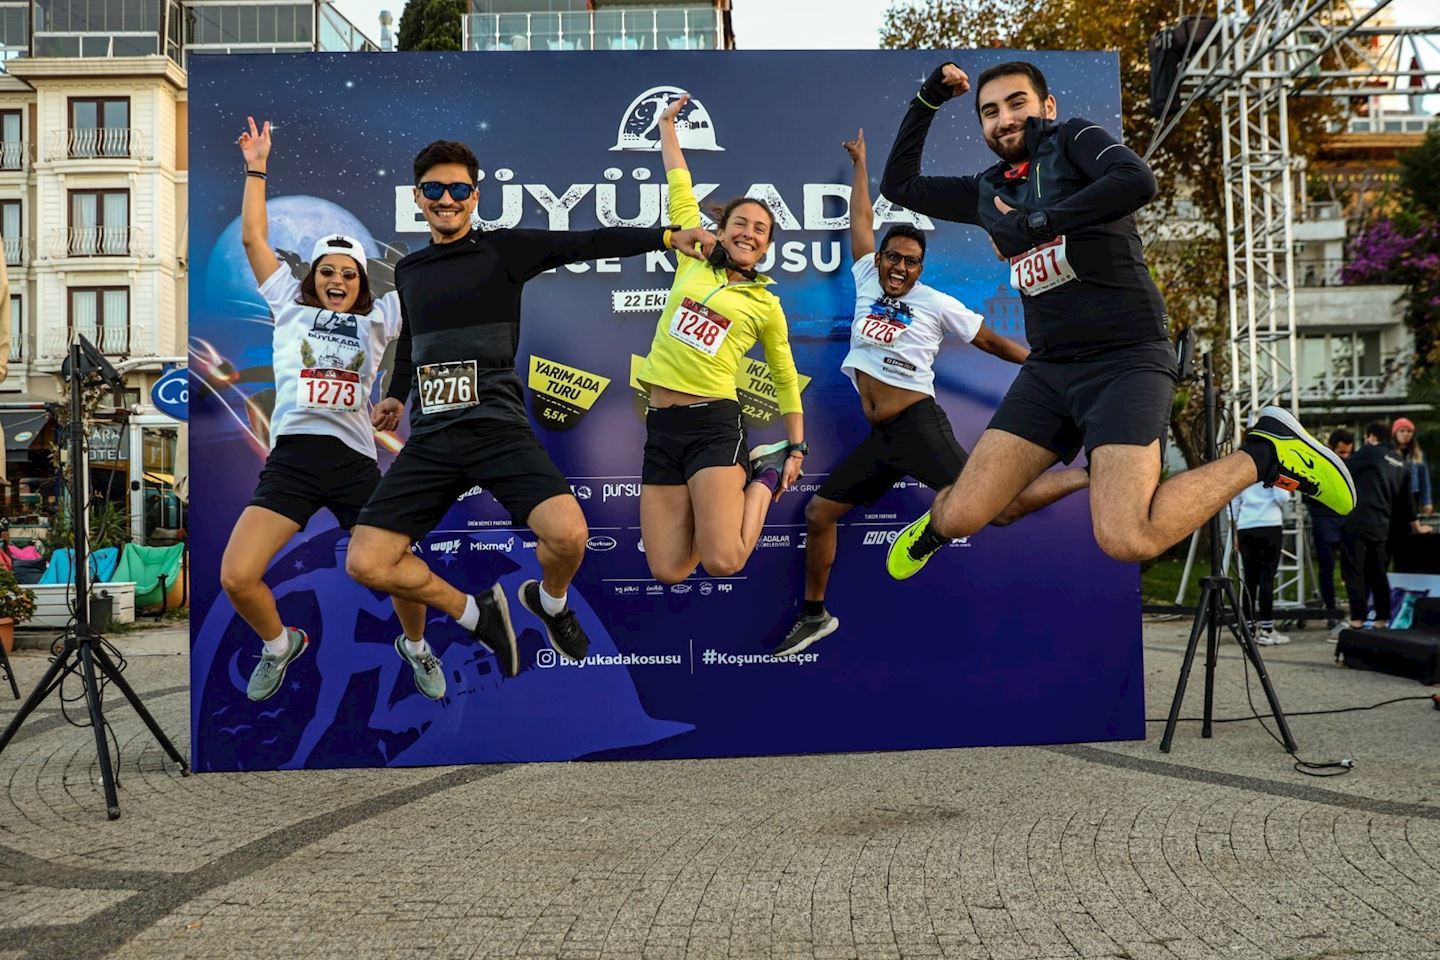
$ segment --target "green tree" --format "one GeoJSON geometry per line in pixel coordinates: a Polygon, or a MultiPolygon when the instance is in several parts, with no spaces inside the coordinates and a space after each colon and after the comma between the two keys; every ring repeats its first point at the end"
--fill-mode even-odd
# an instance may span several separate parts
{"type": "MultiPolygon", "coordinates": [[[[1119,57],[1123,134],[1130,145],[1143,155],[1158,128],[1148,112],[1150,100],[1149,37],[1177,19],[1175,0],[1050,0],[1042,5],[1013,0],[928,0],[919,4],[897,4],[888,11],[882,37],[882,47],[947,51],[969,48],[1006,48],[1020,50],[1113,50],[1119,57]]],[[[1220,114],[1216,102],[1208,101],[1194,105],[1150,158],[1160,192],[1144,213],[1147,261],[1166,301],[1174,330],[1190,329],[1212,345],[1218,383],[1228,382],[1228,300],[1224,235],[1224,176],[1220,114]]],[[[1311,156],[1324,139],[1323,123],[1334,110],[1324,99],[1291,99],[1291,144],[1298,155],[1311,156]]],[[[1203,452],[1200,391],[1180,391],[1172,423],[1177,444],[1190,465],[1201,463],[1203,452]]],[[[974,171],[995,158],[974,158],[974,171]]],[[[1064,117],[1067,105],[1058,97],[1057,108],[1064,117]]],[[[931,172],[961,172],[940,169],[932,160],[931,172]]],[[[937,52],[937,63],[954,55],[937,52]]],[[[973,122],[970,104],[964,105],[968,121],[973,122]]]]}
{"type": "Polygon", "coordinates": [[[400,20],[397,39],[397,48],[401,51],[457,51],[462,49],[462,18],[467,11],[467,0],[410,0],[406,4],[400,20]]]}
{"type": "Polygon", "coordinates": [[[1440,221],[1440,124],[1432,124],[1421,144],[1402,155],[1399,161],[1399,186],[1403,196],[1402,202],[1407,213],[1419,221],[1440,221]]]}

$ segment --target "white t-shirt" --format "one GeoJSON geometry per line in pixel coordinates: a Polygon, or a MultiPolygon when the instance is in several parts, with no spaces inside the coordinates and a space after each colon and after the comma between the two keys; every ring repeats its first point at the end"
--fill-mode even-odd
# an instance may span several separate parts
{"type": "Polygon", "coordinates": [[[890,385],[934,396],[933,360],[947,331],[952,331],[970,343],[983,325],[983,318],[963,305],[959,300],[919,282],[902,298],[890,298],[883,291],[873,256],[865,256],[856,261],[852,267],[857,296],[849,350],[841,369],[854,383],[857,370],[890,385]]]}
{"type": "Polygon", "coordinates": [[[276,395],[270,430],[271,448],[280,435],[324,435],[336,437],[356,451],[373,459],[377,456],[370,416],[372,391],[386,344],[401,333],[401,313],[398,293],[392,292],[376,300],[369,315],[347,314],[295,302],[301,286],[284,263],[258,288],[274,315],[273,355],[276,395]]]}

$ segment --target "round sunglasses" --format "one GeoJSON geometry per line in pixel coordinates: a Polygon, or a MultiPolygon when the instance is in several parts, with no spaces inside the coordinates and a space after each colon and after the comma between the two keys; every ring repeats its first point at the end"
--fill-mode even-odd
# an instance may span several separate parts
{"type": "Polygon", "coordinates": [[[359,274],[358,271],[352,268],[337,268],[329,264],[318,267],[316,270],[317,275],[324,279],[330,279],[338,273],[344,281],[352,281],[358,278],[359,274]]]}

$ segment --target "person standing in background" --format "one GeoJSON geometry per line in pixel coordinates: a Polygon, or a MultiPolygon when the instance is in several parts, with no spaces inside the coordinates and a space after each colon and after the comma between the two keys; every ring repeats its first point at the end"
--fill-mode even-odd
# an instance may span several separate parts
{"type": "MultiPolygon", "coordinates": [[[[1338,610],[1334,579],[1336,559],[1341,555],[1341,525],[1343,518],[1333,510],[1315,499],[1307,502],[1315,555],[1318,567],[1318,581],[1321,598],[1327,611],[1338,610]]],[[[1345,428],[1338,428],[1330,433],[1327,444],[1332,451],[1343,460],[1348,460],[1354,448],[1354,434],[1345,428]]],[[[1332,616],[1327,616],[1327,628],[1334,628],[1341,620],[1332,616]]]]}
{"type": "Polygon", "coordinates": [[[1415,423],[1406,417],[1398,417],[1392,424],[1392,435],[1395,449],[1405,463],[1409,476],[1410,490],[1414,511],[1417,515],[1431,515],[1434,511],[1431,482],[1425,457],[1416,437],[1415,423]]]}
{"type": "Polygon", "coordinates": [[[1291,642],[1289,637],[1275,630],[1273,614],[1274,581],[1279,567],[1283,540],[1283,507],[1290,497],[1288,492],[1278,487],[1268,487],[1258,482],[1243,489],[1231,502],[1230,509],[1236,528],[1243,565],[1243,580],[1245,589],[1244,606],[1256,643],[1263,645],[1277,645],[1291,642]]]}

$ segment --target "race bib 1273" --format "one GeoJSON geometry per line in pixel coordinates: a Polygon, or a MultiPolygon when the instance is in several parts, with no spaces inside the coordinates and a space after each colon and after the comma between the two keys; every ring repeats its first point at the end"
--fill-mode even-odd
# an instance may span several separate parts
{"type": "Polygon", "coordinates": [[[301,368],[297,403],[300,408],[341,413],[359,412],[363,398],[359,372],[344,369],[328,368],[301,368]]]}

